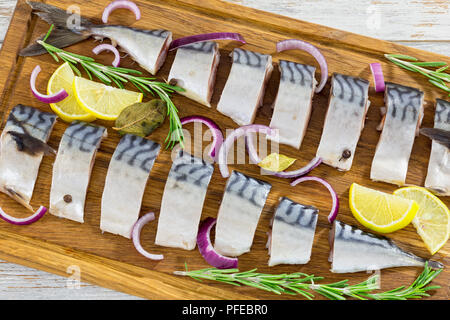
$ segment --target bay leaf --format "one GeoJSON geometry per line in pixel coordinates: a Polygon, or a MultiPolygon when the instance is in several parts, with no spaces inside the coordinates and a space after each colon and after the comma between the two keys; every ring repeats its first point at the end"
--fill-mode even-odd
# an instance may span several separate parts
{"type": "Polygon", "coordinates": [[[115,122],[115,127],[112,128],[116,130],[121,134],[132,134],[144,137],[150,134],[163,123],[167,112],[166,104],[164,101],[157,99],[150,100],[152,101],[136,103],[129,106],[122,110],[115,122]]]}

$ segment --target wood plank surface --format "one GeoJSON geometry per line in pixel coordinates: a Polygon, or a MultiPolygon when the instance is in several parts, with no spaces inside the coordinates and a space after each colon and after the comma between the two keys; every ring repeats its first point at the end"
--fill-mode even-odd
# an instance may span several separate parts
{"type": "MultiPolygon", "coordinates": [[[[232,288],[219,284],[200,284],[192,280],[171,276],[172,271],[181,269],[186,260],[190,268],[199,268],[207,266],[197,251],[187,251],[157,247],[153,244],[156,228],[156,222],[144,228],[143,242],[149,250],[165,253],[166,259],[160,262],[150,262],[136,253],[130,241],[120,237],[101,233],[98,227],[100,198],[109,159],[119,139],[118,135],[110,130],[110,137],[101,145],[94,169],[88,194],[85,225],[47,215],[38,223],[25,227],[0,224],[0,258],[64,275],[69,265],[80,265],[82,280],[149,298],[292,298],[286,296],[278,297],[250,288],[232,288]],[[55,255],[53,265],[44,257],[43,253],[55,255]],[[116,276],[126,281],[114,281],[116,276]]],[[[312,24],[215,1],[186,0],[182,1],[156,1],[139,3],[144,17],[132,26],[150,29],[162,27],[172,30],[175,38],[194,33],[239,30],[249,43],[244,48],[272,54],[275,42],[282,39],[301,37],[319,46],[328,60],[330,72],[339,72],[370,79],[369,62],[382,59],[383,52],[400,52],[428,59],[446,60],[445,57],[312,24]],[[185,21],[198,21],[194,24],[180,23],[180,16],[185,21]]],[[[269,177],[262,177],[273,184],[273,188],[263,212],[251,252],[240,257],[240,266],[242,270],[254,267],[273,273],[299,271],[325,276],[330,281],[346,278],[356,282],[368,276],[364,273],[336,275],[329,272],[327,235],[329,227],[324,214],[320,216],[311,262],[304,266],[287,266],[267,267],[267,252],[264,248],[269,221],[279,196],[288,196],[302,203],[315,205],[324,213],[330,208],[327,193],[318,194],[318,187],[312,183],[292,189],[285,180],[269,177]]],[[[30,18],[29,9],[20,0],[0,57],[0,71],[7,76],[0,79],[0,89],[3,93],[1,108],[6,115],[16,103],[30,104],[43,110],[49,110],[48,106],[37,102],[26,87],[18,84],[28,82],[30,72],[37,63],[44,67],[38,85],[42,89],[49,76],[57,66],[49,56],[16,59],[17,50],[31,39],[46,30],[48,26],[35,18],[30,18]]],[[[348,208],[348,187],[353,181],[387,191],[395,190],[394,186],[368,181],[370,163],[379,134],[375,128],[380,119],[378,108],[383,105],[383,98],[371,88],[370,97],[372,103],[351,172],[343,173],[322,165],[313,173],[327,179],[339,192],[342,205],[339,219],[349,223],[356,224],[348,208]]],[[[218,122],[222,129],[236,127],[234,123],[214,110],[230,68],[230,61],[226,57],[236,44],[221,43],[221,59],[216,88],[213,98],[213,110],[209,110],[183,97],[174,97],[182,116],[201,113],[206,114],[218,122]]],[[[313,114],[301,152],[282,146],[281,152],[299,159],[298,166],[306,163],[315,153],[320,136],[329,88],[328,84],[323,92],[315,96],[313,114]]],[[[144,198],[142,213],[153,210],[157,215],[166,176],[170,168],[170,152],[161,152],[153,169],[144,198]]],[[[426,94],[426,111],[423,126],[430,126],[433,118],[433,100],[444,96],[420,78],[383,62],[387,80],[423,88],[426,94]]],[[[407,183],[422,184],[426,173],[430,144],[424,137],[418,137],[411,158],[407,183]]],[[[47,156],[42,164],[32,204],[48,203],[53,158],[47,156]]],[[[225,182],[216,169],[207,196],[203,217],[216,215],[225,182]]],[[[397,268],[382,271],[382,286],[388,288],[404,284],[412,280],[420,270],[416,268],[397,268]]],[[[411,225],[391,235],[404,248],[424,257],[429,256],[411,225]]],[[[107,1],[100,1],[83,7],[82,14],[98,19],[107,1]]],[[[295,52],[274,56],[275,61],[281,58],[313,64],[313,60],[305,54],[295,52]]],[[[269,106],[275,95],[279,76],[276,72],[270,81],[264,104],[269,106]]],[[[48,144],[56,148],[67,124],[58,122],[48,144]]],[[[2,194],[0,199],[6,209],[18,214],[24,209],[2,194]]],[[[94,45],[91,40],[69,48],[74,52],[88,54],[94,45]]],[[[448,266],[449,243],[434,258],[448,266]]],[[[257,176],[259,172],[255,166],[231,166],[252,176],[257,176]]],[[[174,56],[172,52],[157,77],[166,78],[174,56]]],[[[256,123],[268,124],[270,115],[264,107],[258,114],[256,123]]],[[[167,131],[167,123],[150,137],[162,143],[167,131]]],[[[449,274],[447,270],[435,282],[448,288],[449,274]]],[[[111,16],[111,23],[129,24],[129,19],[125,16],[111,16]]],[[[448,299],[448,291],[440,290],[433,294],[434,298],[448,299]]],[[[132,67],[132,62],[127,59],[123,65],[132,67]]],[[[108,63],[108,58],[98,57],[101,62],[108,63]]],[[[62,2],[49,1],[62,7],[62,2]]]]}

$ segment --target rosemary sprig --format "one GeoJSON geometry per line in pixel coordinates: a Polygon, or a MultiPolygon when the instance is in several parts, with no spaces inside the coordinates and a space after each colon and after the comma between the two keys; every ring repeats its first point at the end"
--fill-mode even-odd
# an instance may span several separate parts
{"type": "Polygon", "coordinates": [[[312,301],[315,296],[309,291],[314,291],[331,300],[346,300],[346,297],[351,297],[362,300],[396,300],[417,299],[428,296],[427,291],[438,289],[441,286],[427,286],[443,269],[433,270],[426,263],[423,271],[409,287],[405,288],[404,286],[392,290],[376,293],[372,292],[380,288],[379,283],[380,279],[378,274],[371,276],[366,280],[357,284],[349,285],[347,280],[343,280],[338,282],[327,284],[314,283],[324,278],[299,272],[288,274],[271,274],[257,273],[257,269],[241,272],[237,269],[225,269],[209,268],[189,271],[185,263],[185,271],[175,271],[174,274],[182,276],[188,276],[199,281],[202,279],[221,282],[237,286],[248,286],[278,294],[301,295],[312,301]]]}
{"type": "Polygon", "coordinates": [[[143,77],[141,72],[133,69],[124,68],[120,67],[106,66],[97,62],[93,58],[65,51],[49,44],[45,42],[54,27],[52,24],[44,39],[36,41],[45,48],[50,55],[54,58],[57,63],[60,59],[68,63],[75,73],[80,77],[82,72],[75,66],[79,64],[85,71],[92,81],[93,75],[107,85],[115,84],[120,88],[124,88],[124,84],[128,82],[132,84],[139,90],[145,94],[149,93],[157,96],[167,104],[167,114],[169,118],[169,132],[165,140],[166,148],[172,148],[179,142],[183,148],[183,142],[184,138],[181,123],[178,114],[178,110],[170,98],[170,94],[176,91],[183,91],[183,89],[163,82],[155,81],[155,78],[149,77],[143,77]]]}
{"type": "Polygon", "coordinates": [[[398,54],[385,54],[385,56],[388,60],[401,67],[405,69],[413,72],[417,72],[428,78],[429,82],[439,88],[443,90],[450,95],[450,87],[445,83],[450,83],[450,74],[443,72],[449,67],[446,62],[439,61],[425,62],[419,62],[417,58],[406,55],[398,54]],[[429,68],[439,68],[435,70],[429,68]]]}

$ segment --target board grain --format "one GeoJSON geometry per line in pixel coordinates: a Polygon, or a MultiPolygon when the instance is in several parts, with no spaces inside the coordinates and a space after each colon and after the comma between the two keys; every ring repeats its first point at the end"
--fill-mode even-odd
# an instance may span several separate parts
{"type": "MultiPolygon", "coordinates": [[[[172,272],[183,268],[185,261],[191,269],[207,267],[197,250],[189,251],[159,247],[153,244],[156,231],[156,221],[143,228],[142,242],[149,251],[165,254],[165,259],[158,262],[150,261],[139,255],[128,239],[106,233],[102,234],[99,228],[101,195],[110,158],[120,137],[109,129],[109,136],[102,144],[98,153],[87,195],[85,223],[81,224],[49,215],[44,216],[39,222],[25,227],[0,223],[0,258],[66,276],[67,267],[76,266],[80,269],[81,280],[151,299],[284,299],[301,297],[277,296],[251,288],[237,288],[215,283],[200,282],[174,276],[172,272]]],[[[226,31],[238,31],[247,39],[246,49],[272,54],[275,62],[281,58],[315,65],[312,58],[304,53],[292,51],[275,55],[275,42],[290,38],[300,38],[311,42],[319,47],[327,59],[330,72],[338,72],[370,79],[369,62],[381,61],[386,80],[421,88],[425,93],[425,109],[424,126],[432,126],[434,111],[434,99],[446,97],[416,74],[409,73],[385,62],[382,54],[386,52],[399,52],[429,60],[447,60],[447,57],[395,44],[218,1],[185,0],[179,1],[138,2],[143,18],[131,25],[140,28],[166,28],[173,32],[174,38],[199,33],[226,31]]],[[[353,283],[366,279],[367,273],[340,275],[332,274],[327,260],[329,251],[327,238],[329,229],[325,213],[330,209],[330,200],[326,190],[311,182],[291,188],[287,180],[264,176],[273,186],[257,229],[252,251],[238,258],[241,271],[256,267],[261,271],[275,273],[301,271],[326,277],[327,281],[348,279],[353,283]],[[319,218],[310,264],[301,266],[285,266],[267,267],[266,233],[269,229],[269,222],[280,196],[288,196],[296,201],[317,206],[322,214],[319,218]]],[[[1,115],[6,116],[15,104],[24,103],[48,112],[50,108],[33,97],[28,87],[30,72],[39,63],[43,70],[36,85],[43,90],[50,75],[58,66],[48,55],[31,58],[18,57],[16,53],[33,39],[47,30],[48,25],[33,16],[24,1],[19,1],[0,55],[0,69],[1,115]]],[[[344,173],[324,165],[314,170],[312,174],[325,178],[336,188],[341,201],[339,220],[361,227],[352,216],[348,206],[348,187],[354,182],[385,191],[393,191],[395,187],[387,184],[371,182],[369,178],[370,165],[379,135],[375,128],[380,120],[379,109],[383,104],[383,96],[371,87],[370,98],[372,102],[356,153],[352,170],[344,173]]],[[[228,42],[220,42],[221,58],[211,110],[180,96],[173,97],[181,116],[203,114],[215,120],[223,130],[236,127],[233,121],[214,111],[231,66],[228,54],[237,44],[228,42]]],[[[302,166],[314,156],[319,141],[330,89],[328,84],[322,92],[314,97],[311,120],[300,151],[284,146],[280,146],[280,152],[298,159],[296,166],[302,166]]],[[[171,151],[162,151],[151,173],[144,197],[141,214],[152,210],[158,216],[162,193],[171,163],[171,151]]],[[[431,142],[421,136],[415,140],[406,183],[422,185],[425,178],[431,142]]],[[[32,202],[33,206],[48,205],[53,157],[45,157],[40,170],[32,202]]],[[[387,289],[411,282],[420,273],[420,268],[397,268],[381,271],[382,288],[387,289]]],[[[207,195],[202,217],[216,216],[225,184],[216,167],[207,195]]],[[[409,226],[390,235],[402,247],[422,257],[430,257],[413,227],[409,226]]],[[[447,268],[434,282],[444,287],[434,292],[432,298],[448,299],[449,276],[449,243],[433,258],[442,262],[447,268]]],[[[268,124],[270,120],[270,107],[276,93],[279,75],[276,71],[270,80],[263,107],[258,113],[255,123],[268,124]]],[[[83,15],[98,21],[107,0],[83,5],[81,1],[47,1],[65,9],[68,5],[79,4],[83,15]]],[[[23,208],[1,193],[0,200],[4,209],[17,215],[25,214],[23,208]]],[[[67,124],[59,120],[49,140],[50,146],[56,148],[67,124]]],[[[73,52],[89,55],[95,43],[89,40],[69,48],[73,52]]],[[[110,23],[128,25],[133,21],[131,12],[110,16],[110,23]]],[[[259,175],[258,167],[246,164],[229,167],[255,177],[259,175]]],[[[152,134],[151,139],[163,143],[168,127],[167,123],[152,134]]],[[[174,55],[172,51],[157,78],[163,79],[167,77],[174,55]]],[[[101,63],[110,63],[111,55],[96,56],[101,63]]],[[[138,68],[130,59],[123,59],[123,66],[138,68]]],[[[193,125],[187,125],[186,129],[191,130],[193,125]]],[[[442,200],[449,205],[448,197],[442,200]]]]}

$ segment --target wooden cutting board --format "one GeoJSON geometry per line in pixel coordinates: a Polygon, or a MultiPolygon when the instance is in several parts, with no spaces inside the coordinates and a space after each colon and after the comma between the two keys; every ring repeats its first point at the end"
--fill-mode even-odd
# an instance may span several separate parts
{"type": "MultiPolygon", "coordinates": [[[[94,166],[86,202],[85,224],[81,224],[47,214],[38,222],[28,226],[15,226],[0,221],[0,258],[69,277],[75,265],[80,269],[81,280],[150,299],[297,299],[289,295],[279,296],[252,288],[238,288],[206,281],[200,282],[187,278],[172,275],[173,271],[183,269],[185,261],[191,270],[208,267],[197,250],[189,251],[154,246],[157,221],[152,222],[143,229],[142,242],[148,251],[165,254],[165,259],[158,262],[150,261],[137,253],[129,239],[107,233],[102,234],[99,228],[101,195],[110,158],[119,140],[119,135],[109,128],[109,137],[102,143],[94,166]]],[[[115,12],[110,18],[110,23],[128,25],[144,29],[163,28],[171,30],[175,38],[194,34],[212,32],[240,32],[248,42],[243,48],[273,55],[275,64],[280,58],[315,65],[313,58],[306,53],[291,51],[281,54],[274,53],[276,41],[291,38],[299,38],[317,45],[326,57],[330,72],[337,72],[372,80],[368,63],[381,61],[386,80],[419,88],[425,92],[425,115],[422,126],[430,127],[433,123],[435,98],[447,98],[420,76],[403,70],[387,62],[383,57],[383,53],[403,53],[429,61],[449,61],[447,57],[395,44],[214,0],[157,0],[138,2],[143,18],[135,23],[133,14],[125,11],[115,12]]],[[[330,272],[328,236],[329,226],[326,217],[331,205],[328,191],[313,182],[291,187],[288,180],[266,176],[262,176],[273,186],[261,216],[251,252],[239,257],[239,269],[244,270],[257,267],[260,272],[280,273],[301,271],[325,277],[327,282],[349,279],[351,284],[367,279],[368,273],[334,274],[330,272]],[[270,220],[280,196],[287,196],[296,201],[318,207],[320,212],[311,260],[307,265],[267,267],[268,256],[265,247],[270,220]]],[[[12,107],[20,102],[50,112],[50,107],[33,97],[28,84],[31,71],[38,63],[43,68],[36,85],[43,91],[51,74],[59,65],[49,55],[27,58],[17,56],[19,50],[48,29],[48,25],[31,15],[31,11],[24,1],[19,0],[0,57],[0,71],[1,112],[4,120],[12,107]]],[[[348,189],[352,182],[388,192],[395,190],[395,186],[370,181],[369,176],[371,162],[380,133],[375,129],[380,120],[379,108],[383,105],[383,93],[374,93],[373,84],[370,90],[370,107],[351,171],[343,173],[325,165],[320,166],[311,173],[326,179],[337,189],[341,203],[339,219],[364,229],[353,217],[348,206],[348,189]]],[[[229,55],[232,49],[240,44],[224,41],[220,45],[221,57],[211,110],[180,96],[175,96],[174,100],[182,116],[201,114],[212,118],[224,130],[236,127],[235,123],[215,110],[219,98],[231,66],[229,55]]],[[[286,146],[280,146],[280,153],[297,158],[295,168],[306,164],[315,154],[320,137],[330,88],[328,83],[324,90],[314,97],[311,120],[300,151],[286,146]]],[[[153,168],[144,196],[141,214],[154,210],[158,217],[163,188],[171,165],[171,152],[166,150],[161,152],[153,168]]],[[[424,185],[431,143],[427,138],[421,136],[416,139],[411,157],[407,179],[408,184],[424,185]]],[[[48,205],[53,157],[48,155],[42,162],[32,201],[33,206],[48,205]]],[[[401,267],[381,271],[381,288],[386,289],[409,284],[420,273],[422,269],[401,267]]],[[[226,180],[221,177],[217,165],[208,190],[202,217],[216,217],[226,180]]],[[[431,257],[413,226],[408,227],[389,235],[403,248],[425,258],[431,257]]],[[[432,258],[443,263],[447,269],[433,282],[443,287],[432,294],[433,299],[448,299],[450,242],[432,258]]],[[[62,8],[79,4],[83,15],[99,23],[103,8],[109,1],[72,1],[47,1],[62,8]]],[[[269,83],[262,107],[254,123],[269,124],[271,106],[277,90],[280,73],[276,69],[269,83]]],[[[23,208],[4,194],[0,194],[0,204],[6,211],[19,217],[27,214],[23,208]]],[[[56,149],[67,124],[58,120],[48,144],[56,149]]],[[[67,49],[73,52],[91,56],[91,50],[96,44],[91,39],[67,49]]],[[[254,177],[259,177],[259,167],[247,164],[229,166],[254,177]]],[[[165,125],[154,132],[150,138],[163,144],[168,128],[167,120],[165,125]]],[[[166,79],[175,54],[171,52],[157,78],[166,79]]],[[[111,55],[105,54],[95,57],[99,61],[108,65],[111,61],[111,55]]],[[[128,58],[121,63],[126,67],[139,68],[128,58]]],[[[442,199],[448,206],[450,202],[448,197],[442,199]]],[[[192,124],[185,127],[192,132],[192,124]]]]}

